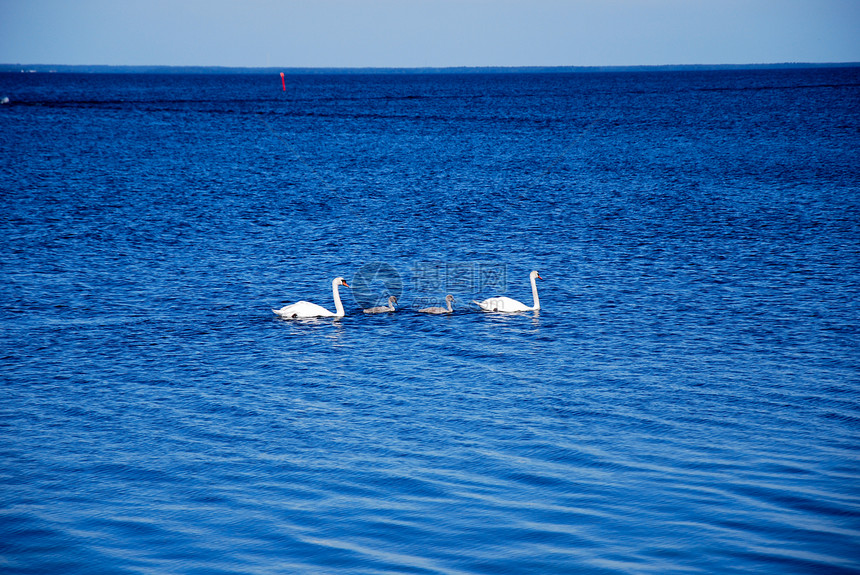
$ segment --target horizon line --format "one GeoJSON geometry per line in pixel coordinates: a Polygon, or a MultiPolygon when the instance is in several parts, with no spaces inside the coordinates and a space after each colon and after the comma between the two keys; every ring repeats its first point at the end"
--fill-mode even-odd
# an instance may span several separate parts
{"type": "Polygon", "coordinates": [[[859,67],[860,61],[854,62],[787,62],[728,64],[644,64],[622,65],[538,65],[516,66],[483,65],[479,66],[416,66],[412,67],[396,66],[250,66],[135,64],[38,64],[0,63],[0,72],[51,72],[56,73],[85,72],[94,73],[115,71],[136,72],[148,72],[167,71],[171,72],[262,73],[282,72],[291,74],[312,73],[440,73],[463,72],[585,72],[655,70],[702,70],[776,68],[859,67]]]}

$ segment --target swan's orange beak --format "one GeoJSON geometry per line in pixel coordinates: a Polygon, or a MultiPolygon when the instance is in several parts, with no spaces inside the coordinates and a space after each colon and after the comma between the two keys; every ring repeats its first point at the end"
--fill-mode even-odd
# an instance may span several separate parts
{"type": "Polygon", "coordinates": [[[344,280],[342,280],[342,285],[346,287],[350,287],[346,281],[344,280]]]}
{"type": "Polygon", "coordinates": [[[543,279],[539,274],[535,277],[538,279],[544,280],[543,279]]]}

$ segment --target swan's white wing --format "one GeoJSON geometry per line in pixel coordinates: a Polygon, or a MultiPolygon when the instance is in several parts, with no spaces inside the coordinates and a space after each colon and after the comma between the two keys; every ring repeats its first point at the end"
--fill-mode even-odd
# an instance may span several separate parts
{"type": "Polygon", "coordinates": [[[299,318],[322,317],[332,317],[336,314],[318,305],[305,301],[300,301],[293,304],[285,306],[278,310],[273,310],[274,313],[285,318],[299,318]]]}
{"type": "Polygon", "coordinates": [[[529,311],[534,308],[527,306],[521,302],[504,296],[489,298],[480,302],[476,302],[480,307],[486,311],[510,312],[529,311]]]}

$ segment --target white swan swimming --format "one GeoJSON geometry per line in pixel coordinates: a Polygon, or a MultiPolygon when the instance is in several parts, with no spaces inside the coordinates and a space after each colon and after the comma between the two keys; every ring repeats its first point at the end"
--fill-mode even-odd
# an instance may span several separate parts
{"type": "Polygon", "coordinates": [[[332,312],[319,305],[306,301],[300,301],[283,307],[277,310],[273,309],[274,313],[285,319],[321,317],[332,317],[339,318],[345,315],[344,309],[339,294],[339,285],[350,287],[342,277],[337,277],[332,282],[332,289],[336,312],[332,312]]]}
{"type": "Polygon", "coordinates": [[[429,307],[420,309],[417,311],[421,313],[438,314],[443,314],[452,313],[453,311],[452,303],[454,299],[453,295],[448,294],[445,299],[447,304],[447,308],[439,307],[429,307]]]}
{"type": "Polygon", "coordinates": [[[540,305],[536,283],[536,279],[543,279],[537,271],[532,271],[529,276],[531,284],[533,297],[533,306],[530,307],[514,299],[502,296],[494,297],[486,299],[480,302],[472,300],[485,311],[504,312],[536,311],[540,309],[540,305]]]}
{"type": "Polygon", "coordinates": [[[367,314],[373,314],[380,313],[391,312],[395,311],[394,303],[396,303],[397,299],[395,296],[390,296],[388,299],[388,306],[381,306],[364,309],[363,312],[367,314]]]}

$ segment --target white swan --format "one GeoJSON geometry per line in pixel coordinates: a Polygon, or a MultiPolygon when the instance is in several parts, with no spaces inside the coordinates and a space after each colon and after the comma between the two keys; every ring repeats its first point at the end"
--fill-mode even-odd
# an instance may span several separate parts
{"type": "Polygon", "coordinates": [[[345,315],[344,309],[339,294],[339,285],[350,287],[342,277],[337,277],[332,282],[332,289],[336,312],[332,312],[319,305],[306,301],[300,301],[293,304],[287,305],[277,310],[273,309],[274,313],[285,319],[321,317],[332,317],[339,318],[345,315]]]}
{"type": "Polygon", "coordinates": [[[381,306],[364,309],[363,312],[367,314],[373,314],[380,313],[391,312],[395,311],[394,303],[396,303],[397,299],[395,296],[390,296],[388,299],[388,306],[381,306]]]}
{"type": "Polygon", "coordinates": [[[452,313],[453,311],[452,303],[454,299],[453,295],[448,294],[445,299],[447,305],[447,309],[442,307],[429,307],[417,310],[421,313],[437,314],[441,314],[452,313]]]}
{"type": "Polygon", "coordinates": [[[532,271],[529,276],[531,284],[533,297],[533,306],[530,307],[514,299],[502,296],[494,297],[486,299],[480,302],[472,300],[473,302],[486,311],[503,312],[508,312],[535,311],[540,309],[540,305],[536,283],[536,279],[543,279],[537,271],[532,271]]]}

